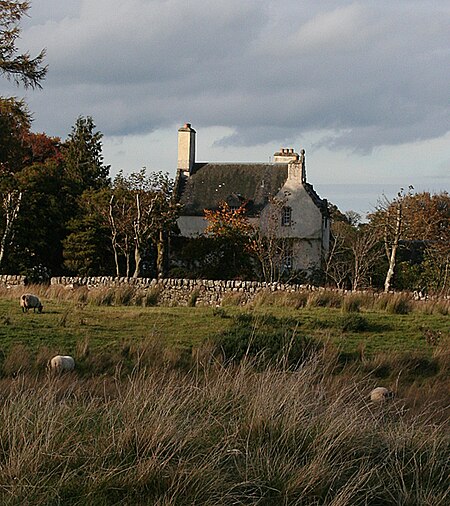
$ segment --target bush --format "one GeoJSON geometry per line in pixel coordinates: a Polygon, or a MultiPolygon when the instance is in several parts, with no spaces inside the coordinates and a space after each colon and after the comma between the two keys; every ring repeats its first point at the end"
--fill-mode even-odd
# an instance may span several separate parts
{"type": "Polygon", "coordinates": [[[345,332],[358,332],[367,330],[369,326],[367,320],[362,316],[353,312],[342,317],[341,322],[341,329],[345,332]]]}
{"type": "Polygon", "coordinates": [[[40,264],[26,270],[25,274],[26,280],[26,284],[46,284],[46,285],[50,284],[50,280],[51,276],[50,270],[45,266],[40,264]]]}
{"type": "Polygon", "coordinates": [[[265,316],[261,318],[246,314],[242,314],[234,317],[234,324],[227,330],[217,335],[215,341],[222,352],[225,360],[238,362],[245,357],[258,357],[261,363],[272,363],[282,361],[286,364],[293,365],[303,361],[312,354],[322,348],[322,344],[308,336],[297,334],[298,321],[288,318],[283,319],[272,316],[265,316]]]}

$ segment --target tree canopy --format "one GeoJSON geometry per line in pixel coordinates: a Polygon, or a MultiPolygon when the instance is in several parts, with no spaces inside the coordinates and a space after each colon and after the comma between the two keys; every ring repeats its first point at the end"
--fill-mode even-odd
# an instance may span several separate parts
{"type": "Polygon", "coordinates": [[[16,41],[20,36],[21,30],[19,25],[21,20],[27,13],[30,7],[30,1],[4,0],[0,0],[0,73],[12,80],[18,85],[22,83],[25,88],[41,88],[41,82],[46,76],[48,68],[43,63],[45,55],[45,49],[41,50],[39,54],[33,57],[28,52],[20,53],[16,45],[16,41]]]}

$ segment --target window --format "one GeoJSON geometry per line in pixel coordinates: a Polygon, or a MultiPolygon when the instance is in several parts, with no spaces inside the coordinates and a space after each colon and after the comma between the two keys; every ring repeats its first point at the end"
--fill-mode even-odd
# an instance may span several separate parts
{"type": "Polygon", "coordinates": [[[286,245],[283,254],[283,270],[286,271],[290,271],[293,267],[293,250],[292,245],[286,245]]]}
{"type": "Polygon", "coordinates": [[[292,208],[287,206],[286,206],[282,208],[281,226],[290,226],[292,223],[292,208]]]}

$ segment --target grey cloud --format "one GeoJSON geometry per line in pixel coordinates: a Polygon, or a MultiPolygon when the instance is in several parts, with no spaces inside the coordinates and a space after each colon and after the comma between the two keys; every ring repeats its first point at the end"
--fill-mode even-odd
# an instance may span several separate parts
{"type": "Polygon", "coordinates": [[[44,21],[42,15],[24,32],[24,43],[37,48],[47,46],[50,71],[43,93],[29,95],[30,108],[35,111],[36,125],[51,125],[56,130],[63,127],[69,116],[74,120],[79,114],[91,114],[104,133],[121,135],[150,131],[182,120],[189,120],[197,126],[227,126],[235,129],[236,134],[220,141],[221,145],[261,143],[270,140],[284,142],[312,130],[336,130],[336,136],[322,139],[327,145],[365,152],[381,145],[402,143],[441,136],[447,131],[450,108],[448,101],[449,35],[448,31],[449,9],[445,4],[429,1],[312,1],[229,0],[221,2],[194,0],[147,1],[143,0],[86,0],[72,3],[67,17],[61,11],[54,20],[44,21]]]}

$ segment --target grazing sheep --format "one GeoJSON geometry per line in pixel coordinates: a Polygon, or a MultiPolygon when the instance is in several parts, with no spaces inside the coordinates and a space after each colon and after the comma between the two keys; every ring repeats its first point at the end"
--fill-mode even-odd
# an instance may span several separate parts
{"type": "Polygon", "coordinates": [[[50,370],[56,372],[65,372],[74,370],[75,366],[75,362],[72,356],[65,356],[57,355],[51,359],[50,364],[50,370]]]}
{"type": "Polygon", "coordinates": [[[20,305],[22,308],[22,312],[28,312],[29,309],[33,309],[33,312],[36,312],[36,308],[40,314],[43,310],[43,306],[40,300],[36,295],[30,294],[23,294],[20,299],[20,305]]]}
{"type": "Polygon", "coordinates": [[[372,402],[379,403],[383,402],[394,397],[394,392],[384,387],[377,387],[371,391],[370,395],[370,399],[372,402]]]}

